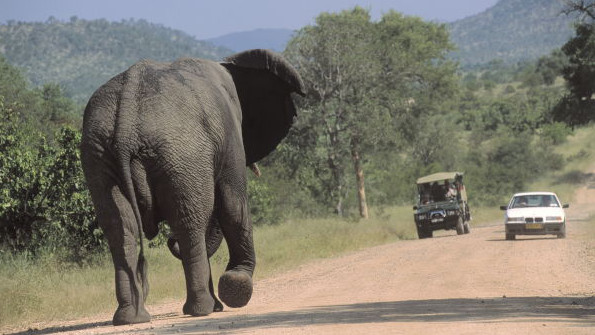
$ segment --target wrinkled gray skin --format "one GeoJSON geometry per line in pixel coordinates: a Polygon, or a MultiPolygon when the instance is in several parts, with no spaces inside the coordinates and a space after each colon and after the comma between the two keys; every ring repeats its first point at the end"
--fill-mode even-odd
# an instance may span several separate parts
{"type": "Polygon", "coordinates": [[[140,62],[113,78],[97,90],[89,101],[85,111],[81,149],[82,163],[99,222],[108,241],[114,265],[118,307],[113,318],[114,325],[148,322],[151,318],[144,305],[148,290],[148,286],[142,239],[137,251],[137,241],[143,232],[149,240],[158,234],[158,222],[166,220],[174,233],[169,246],[181,258],[186,279],[187,297],[182,312],[199,317],[224,308],[214,293],[208,257],[216,251],[224,236],[229,248],[230,260],[219,284],[219,298],[229,307],[241,307],[248,303],[252,292],[252,279],[255,263],[251,223],[247,206],[245,166],[252,164],[270,153],[287,134],[295,115],[291,92],[304,93],[304,86],[297,72],[280,56],[264,50],[251,50],[230,57],[222,63],[198,59],[183,59],[172,63],[140,62]]]}

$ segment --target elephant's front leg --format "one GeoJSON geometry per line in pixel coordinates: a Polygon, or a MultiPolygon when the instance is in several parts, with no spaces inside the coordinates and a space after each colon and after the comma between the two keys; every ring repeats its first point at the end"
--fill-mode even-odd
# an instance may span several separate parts
{"type": "Polygon", "coordinates": [[[219,206],[218,211],[219,221],[228,246],[230,258],[225,272],[220,278],[218,287],[219,297],[228,307],[244,307],[249,301],[252,294],[252,277],[255,266],[255,254],[253,245],[252,228],[247,205],[247,196],[245,190],[245,177],[242,173],[230,174],[229,179],[221,181],[218,186],[217,194],[219,206]]]}
{"type": "MultiPolygon", "coordinates": [[[[206,316],[213,312],[215,307],[215,301],[212,296],[210,289],[212,286],[210,265],[208,261],[204,232],[195,231],[191,232],[186,231],[185,233],[175,234],[178,241],[185,275],[187,292],[187,298],[183,308],[183,313],[194,316],[206,316]]],[[[186,227],[191,226],[197,226],[193,223],[189,223],[186,227]]]]}

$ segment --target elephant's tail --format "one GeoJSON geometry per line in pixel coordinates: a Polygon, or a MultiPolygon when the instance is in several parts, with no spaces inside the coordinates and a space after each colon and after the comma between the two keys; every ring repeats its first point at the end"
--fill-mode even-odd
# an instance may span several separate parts
{"type": "Polygon", "coordinates": [[[123,86],[121,93],[119,110],[114,137],[114,150],[118,161],[123,184],[123,191],[133,210],[137,224],[140,249],[137,266],[136,273],[138,280],[141,282],[144,299],[148,294],[147,263],[144,254],[144,250],[142,220],[134,188],[131,172],[131,166],[132,154],[137,148],[138,138],[137,140],[136,126],[139,109],[139,89],[144,70],[145,63],[141,62],[134,65],[124,73],[123,86]]]}
{"type": "Polygon", "coordinates": [[[146,300],[149,290],[147,273],[148,271],[148,266],[144,254],[144,247],[143,236],[142,221],[135,193],[131,174],[130,163],[130,157],[126,160],[121,162],[122,163],[122,174],[124,182],[124,187],[126,195],[132,207],[137,224],[140,249],[137,265],[136,273],[140,282],[141,282],[144,299],[146,300]]]}

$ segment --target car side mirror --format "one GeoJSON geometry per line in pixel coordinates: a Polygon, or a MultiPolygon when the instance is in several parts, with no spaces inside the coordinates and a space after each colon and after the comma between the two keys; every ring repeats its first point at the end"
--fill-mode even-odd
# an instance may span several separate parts
{"type": "Polygon", "coordinates": [[[418,208],[418,206],[413,206],[413,210],[417,210],[418,208]]]}
{"type": "Polygon", "coordinates": [[[500,208],[499,206],[500,210],[507,210],[507,206],[500,206],[500,208]]]}
{"type": "Polygon", "coordinates": [[[569,204],[563,204],[563,206],[561,207],[565,208],[569,208],[569,204]]]}

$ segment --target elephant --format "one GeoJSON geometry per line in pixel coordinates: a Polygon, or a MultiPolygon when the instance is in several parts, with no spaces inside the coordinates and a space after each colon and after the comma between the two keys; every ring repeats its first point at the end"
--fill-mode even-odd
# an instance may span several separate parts
{"type": "Polygon", "coordinates": [[[229,262],[218,284],[218,297],[229,307],[241,307],[247,304],[252,294],[252,277],[255,266],[255,254],[247,201],[246,166],[251,166],[274,150],[289,131],[297,115],[292,93],[305,96],[304,84],[297,71],[280,55],[269,50],[255,49],[233,55],[220,62],[193,58],[183,58],[170,63],[142,60],[111,79],[93,93],[84,111],[82,137],[80,147],[82,166],[99,224],[107,240],[115,271],[115,283],[118,306],[112,320],[114,325],[150,322],[150,315],[144,306],[148,294],[147,263],[144,256],[143,235],[150,240],[159,233],[158,223],[165,221],[171,229],[170,247],[179,253],[185,276],[187,294],[182,313],[193,316],[204,316],[224,308],[214,292],[209,259],[225,237],[229,251],[229,262]]]}

